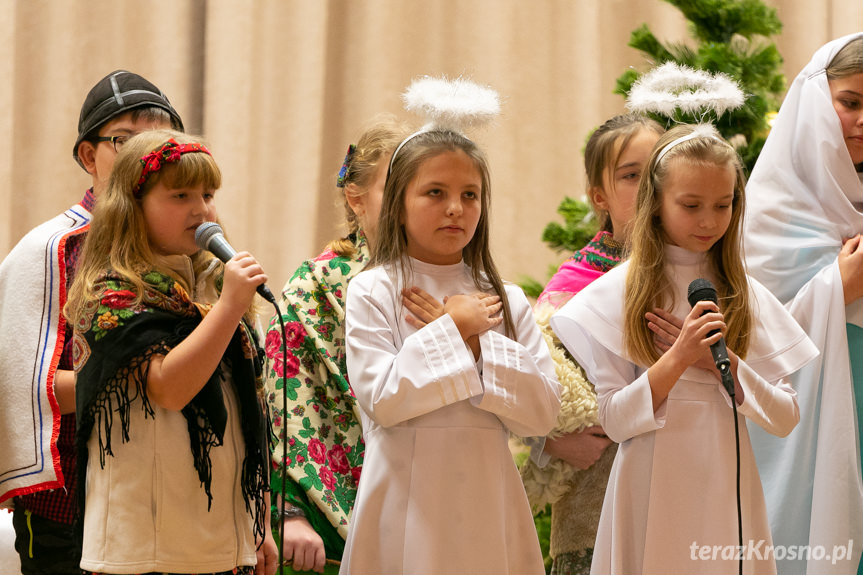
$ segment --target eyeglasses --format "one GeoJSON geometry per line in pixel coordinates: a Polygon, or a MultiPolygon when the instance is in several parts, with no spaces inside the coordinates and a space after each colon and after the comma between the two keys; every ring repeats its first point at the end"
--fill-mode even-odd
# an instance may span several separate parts
{"type": "Polygon", "coordinates": [[[93,139],[93,141],[98,142],[111,142],[115,152],[120,152],[123,146],[132,136],[128,135],[119,135],[117,136],[98,136],[93,139]]]}

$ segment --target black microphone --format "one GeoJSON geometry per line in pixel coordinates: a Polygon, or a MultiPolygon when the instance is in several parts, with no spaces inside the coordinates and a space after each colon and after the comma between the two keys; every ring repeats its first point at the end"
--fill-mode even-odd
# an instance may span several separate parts
{"type": "MultiPolygon", "coordinates": [[[[196,245],[201,249],[210,251],[214,255],[223,262],[227,263],[237,252],[228,242],[224,236],[221,226],[215,222],[205,222],[197,227],[195,234],[196,245]]],[[[276,300],[273,294],[265,284],[260,284],[257,288],[257,293],[271,303],[276,304],[276,300]]]]}
{"type": "MultiPolygon", "coordinates": [[[[718,341],[710,346],[711,352],[716,366],[719,371],[722,378],[722,382],[730,396],[734,397],[734,386],[730,371],[731,363],[728,355],[724,337],[721,337],[718,341]]],[[[699,301],[709,301],[718,305],[717,293],[715,287],[708,279],[702,278],[698,278],[691,282],[688,288],[687,298],[689,303],[693,308],[699,301]]],[[[713,330],[707,334],[707,338],[719,332],[718,330],[713,330]]]]}

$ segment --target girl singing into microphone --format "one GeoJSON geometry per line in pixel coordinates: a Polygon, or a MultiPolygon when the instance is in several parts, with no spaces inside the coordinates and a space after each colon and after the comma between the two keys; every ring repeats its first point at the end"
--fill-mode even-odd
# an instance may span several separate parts
{"type": "Polygon", "coordinates": [[[221,182],[220,170],[200,141],[178,132],[160,130],[141,133],[125,143],[116,160],[107,191],[97,205],[65,311],[74,328],[79,476],[83,509],[83,570],[102,573],[253,573],[256,562],[267,561],[266,575],[274,573],[276,548],[268,528],[268,448],[260,366],[249,323],[256,288],[267,279],[259,263],[247,252],[240,252],[224,265],[196,247],[195,230],[204,222],[217,220],[213,197],[221,182]]]}
{"type": "MultiPolygon", "coordinates": [[[[788,435],[799,418],[795,393],[785,378],[817,356],[817,350],[778,301],[743,270],[740,227],[744,208],[744,179],[739,156],[711,125],[681,125],[669,131],[656,143],[640,182],[629,260],[590,284],[552,317],[551,326],[596,386],[600,423],[610,438],[620,443],[603,505],[591,572],[604,574],[677,573],[737,573],[738,530],[735,497],[735,435],[731,399],[722,386],[709,347],[724,337],[727,343],[740,419],[741,490],[744,544],[760,548],[771,544],[760,480],[742,418],[747,417],[775,435],[788,435]],[[720,305],[701,300],[690,310],[686,288],[696,278],[708,278],[717,288],[720,305]]],[[[746,573],[775,573],[775,561],[752,553],[745,562],[746,573]]]]}

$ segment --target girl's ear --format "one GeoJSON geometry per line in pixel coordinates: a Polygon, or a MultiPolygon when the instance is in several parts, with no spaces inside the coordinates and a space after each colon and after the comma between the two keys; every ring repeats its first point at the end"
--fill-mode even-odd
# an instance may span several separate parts
{"type": "Polygon", "coordinates": [[[345,197],[347,202],[351,209],[357,217],[363,216],[365,212],[365,200],[366,194],[359,193],[359,187],[354,183],[349,183],[344,189],[345,197]]]}
{"type": "Polygon", "coordinates": [[[609,207],[607,195],[604,189],[598,186],[593,186],[588,189],[588,194],[589,198],[595,207],[599,210],[608,211],[609,207]]]}
{"type": "Polygon", "coordinates": [[[90,174],[95,176],[96,171],[95,158],[96,149],[94,143],[86,140],[83,140],[78,147],[78,156],[86,171],[90,174]]]}

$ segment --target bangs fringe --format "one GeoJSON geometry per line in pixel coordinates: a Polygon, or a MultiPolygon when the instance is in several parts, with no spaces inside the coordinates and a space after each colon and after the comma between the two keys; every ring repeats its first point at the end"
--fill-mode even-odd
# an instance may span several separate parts
{"type": "Polygon", "coordinates": [[[221,172],[211,155],[204,153],[187,153],[182,156],[179,162],[164,166],[158,173],[158,178],[150,178],[154,184],[160,180],[169,188],[178,189],[202,185],[205,189],[216,190],[220,188],[222,181],[221,172]]]}

